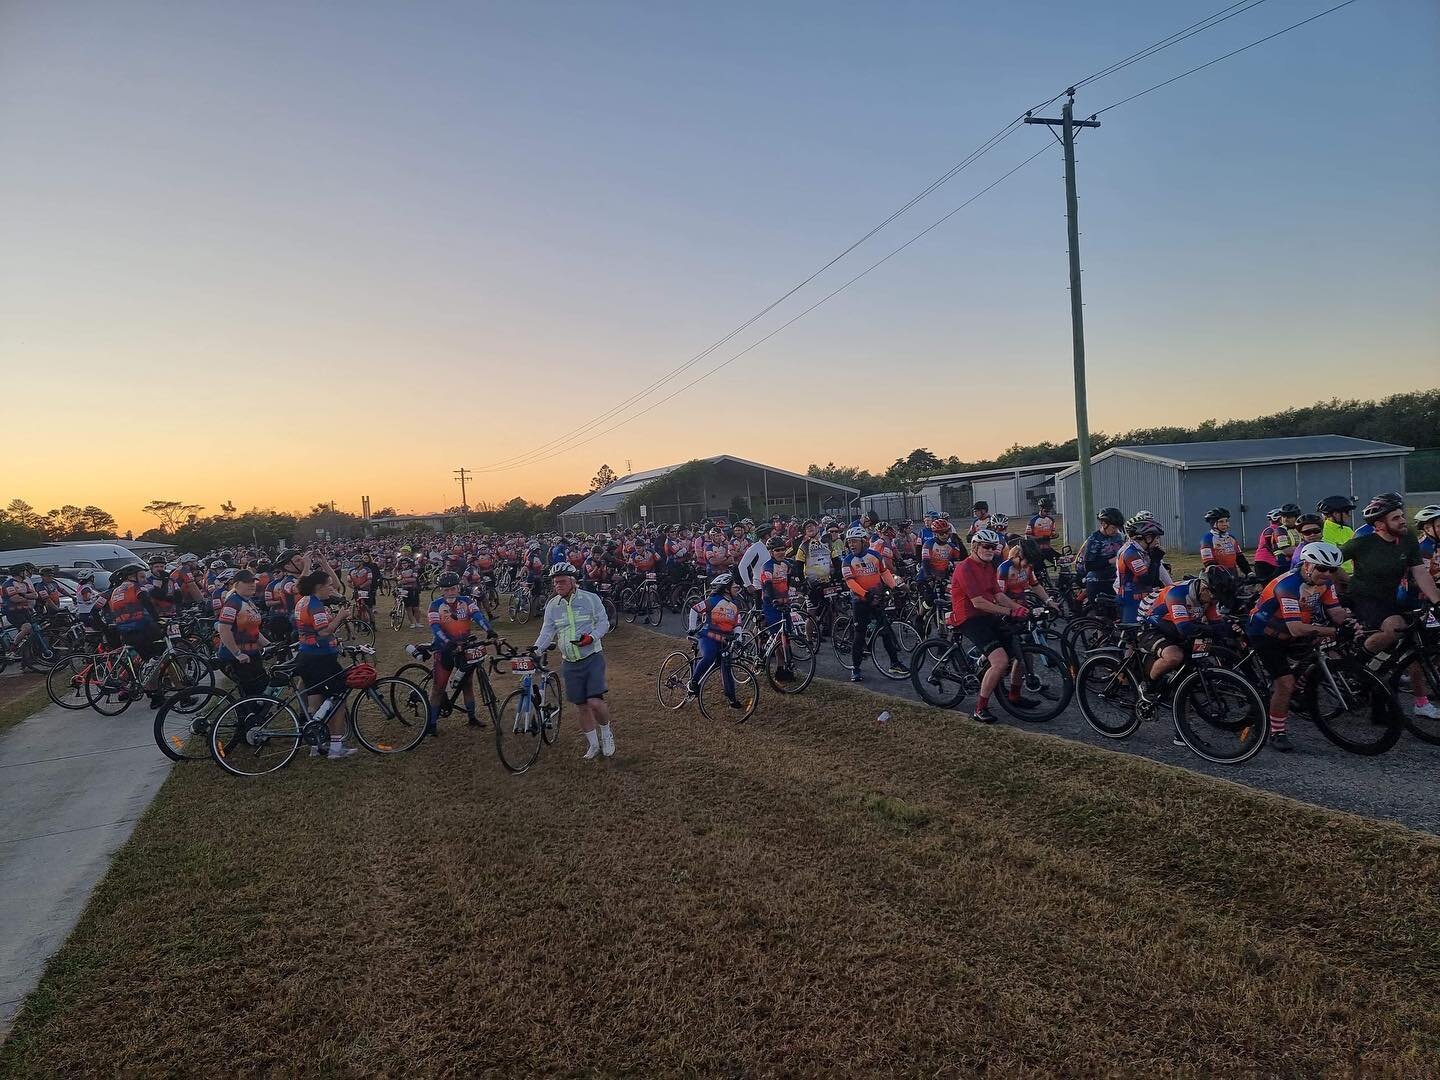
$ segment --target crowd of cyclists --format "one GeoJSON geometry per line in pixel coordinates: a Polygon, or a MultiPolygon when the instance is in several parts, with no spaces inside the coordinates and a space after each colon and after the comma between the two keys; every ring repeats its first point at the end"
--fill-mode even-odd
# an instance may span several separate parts
{"type": "MultiPolygon", "coordinates": [[[[340,541],[275,554],[245,549],[164,558],[114,571],[102,591],[88,572],[75,572],[65,611],[53,567],[13,566],[0,579],[4,653],[39,669],[75,652],[84,635],[134,650],[152,676],[127,692],[159,709],[174,688],[152,670],[167,648],[167,629],[183,616],[212,629],[215,664],[242,693],[259,694],[272,682],[264,660],[275,646],[293,649],[293,671],[317,708],[348,676],[339,659],[345,641],[374,642],[381,591],[394,598],[389,624],[396,630],[429,630],[431,673],[424,733],[438,735],[437,717],[457,673],[469,723],[483,727],[462,655],[477,639],[495,641],[493,624],[504,604],[516,623],[538,613],[560,577],[598,598],[595,625],[626,618],[658,625],[667,609],[687,615],[695,656],[680,681],[681,703],[696,696],[713,668],[729,706],[751,712],[755,705],[735,685],[733,659],[742,644],[782,694],[808,685],[820,643],[829,639],[853,681],[861,682],[867,652],[884,678],[911,680],[926,700],[946,700],[937,648],[922,649],[920,639],[964,643],[946,652],[963,671],[974,721],[993,723],[992,702],[1026,719],[1051,692],[1020,644],[1057,645],[1068,693],[1079,682],[1083,711],[1088,695],[1079,667],[1097,649],[1128,649],[1138,659],[1125,700],[1138,716],[1153,713],[1170,683],[1209,647],[1256,671],[1271,745],[1288,750],[1287,725],[1315,645],[1344,646],[1375,670],[1404,661],[1392,680],[1396,702],[1403,689],[1410,723],[1440,719],[1436,703],[1434,605],[1440,602],[1440,506],[1426,506],[1409,523],[1401,495],[1390,491],[1364,504],[1359,529],[1349,525],[1357,504],[1343,495],[1327,497],[1309,514],[1293,503],[1273,509],[1251,558],[1230,530],[1230,512],[1219,506],[1207,513],[1198,574],[1176,581],[1164,549],[1165,528],[1149,514],[1106,507],[1078,553],[1062,546],[1050,504],[1014,521],[978,502],[962,532],[944,512],[927,512],[921,521],[885,522],[872,515],[656,524],[593,535],[453,535],[414,543],[391,537],[340,541]]],[[[338,761],[350,754],[338,709],[328,719],[329,744],[315,750],[338,761]]],[[[604,748],[592,739],[586,757],[614,752],[606,715],[604,748]]],[[[599,645],[561,642],[577,662],[599,645]]],[[[1110,671],[1112,694],[1124,677],[1110,671]]]]}

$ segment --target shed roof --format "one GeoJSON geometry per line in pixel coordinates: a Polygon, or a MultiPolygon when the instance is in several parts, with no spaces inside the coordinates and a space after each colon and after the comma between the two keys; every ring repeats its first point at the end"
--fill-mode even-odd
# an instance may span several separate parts
{"type": "MultiPolygon", "coordinates": [[[[1115,447],[1095,456],[1097,462],[1116,455],[1151,461],[1182,469],[1281,463],[1303,460],[1369,458],[1394,456],[1409,453],[1413,448],[1401,445],[1337,435],[1300,436],[1115,447]]],[[[1078,472],[1078,464],[1060,473],[1063,478],[1078,472]]]]}
{"type": "MultiPolygon", "coordinates": [[[[650,481],[663,476],[681,467],[684,462],[658,468],[627,474],[560,512],[560,516],[601,513],[613,513],[626,496],[650,481]]],[[[852,496],[858,496],[859,489],[784,469],[761,464],[731,455],[715,455],[701,460],[716,464],[726,462],[803,481],[818,488],[840,491],[852,496]]]]}
{"type": "Polygon", "coordinates": [[[1073,461],[1056,462],[991,468],[964,472],[932,475],[921,478],[923,483],[945,483],[991,477],[1008,477],[1021,476],[1039,473],[1057,473],[1079,463],[1073,461]]]}

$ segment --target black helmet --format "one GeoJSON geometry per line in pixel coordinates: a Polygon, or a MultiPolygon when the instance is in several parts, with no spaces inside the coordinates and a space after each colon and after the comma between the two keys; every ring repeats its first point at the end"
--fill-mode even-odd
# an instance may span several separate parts
{"type": "Polygon", "coordinates": [[[766,542],[767,549],[774,551],[784,551],[789,545],[787,538],[779,533],[769,536],[766,542]]]}
{"type": "Polygon", "coordinates": [[[973,510],[978,511],[983,510],[987,512],[989,511],[988,502],[984,501],[976,501],[973,505],[973,510]]]}
{"type": "Polygon", "coordinates": [[[1324,523],[1323,515],[1316,513],[1311,514],[1301,514],[1297,519],[1297,527],[1309,526],[1319,526],[1323,527],[1324,523]]]}
{"type": "Polygon", "coordinates": [[[128,564],[112,572],[111,577],[112,583],[122,582],[140,572],[145,567],[135,564],[128,564]]]}
{"type": "Polygon", "coordinates": [[[1220,566],[1212,564],[1203,568],[1199,576],[1192,580],[1190,591],[1191,604],[1198,604],[1197,589],[1202,585],[1210,589],[1214,596],[1214,601],[1218,607],[1226,607],[1233,601],[1236,591],[1236,578],[1220,566]]]}
{"type": "Polygon", "coordinates": [[[1316,511],[1322,514],[1337,513],[1350,513],[1355,509],[1356,505],[1352,499],[1344,495],[1332,495],[1324,498],[1317,503],[1316,511]]]}
{"type": "Polygon", "coordinates": [[[1364,508],[1362,515],[1368,523],[1384,517],[1395,511],[1404,509],[1403,499],[1397,493],[1387,492],[1375,496],[1364,508]]]}
{"type": "Polygon", "coordinates": [[[1229,519],[1231,514],[1228,508],[1217,506],[1207,511],[1204,516],[1204,520],[1208,523],[1213,523],[1218,520],[1223,519],[1229,519]]]}
{"type": "Polygon", "coordinates": [[[452,571],[447,571],[438,576],[437,582],[437,586],[442,589],[450,588],[459,586],[460,582],[460,578],[458,574],[452,571]]]}
{"type": "Polygon", "coordinates": [[[1100,522],[1118,527],[1124,524],[1125,519],[1122,511],[1115,507],[1106,507],[1097,514],[1097,518],[1100,522]]]}
{"type": "Polygon", "coordinates": [[[1281,516],[1298,516],[1301,512],[1300,507],[1295,502],[1287,502],[1279,508],[1281,516]]]}
{"type": "Polygon", "coordinates": [[[1022,539],[1018,545],[1019,551],[1025,562],[1031,566],[1039,566],[1043,558],[1039,545],[1034,539],[1027,537],[1022,539]]]}

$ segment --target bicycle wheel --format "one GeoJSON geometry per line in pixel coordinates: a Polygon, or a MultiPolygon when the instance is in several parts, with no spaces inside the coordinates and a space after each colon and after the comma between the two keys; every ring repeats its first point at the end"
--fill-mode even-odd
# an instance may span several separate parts
{"type": "MultiPolygon", "coordinates": [[[[1432,744],[1440,744],[1440,720],[1415,715],[1413,711],[1407,712],[1402,708],[1405,713],[1405,724],[1409,731],[1422,741],[1432,744]]],[[[1431,695],[1440,697],[1440,668],[1432,654],[1415,658],[1421,665],[1423,678],[1431,695]]],[[[1407,671],[1410,664],[1400,664],[1395,668],[1389,684],[1392,696],[1397,703],[1400,701],[1400,681],[1407,671]]]]}
{"type": "Polygon", "coordinates": [[[199,687],[213,687],[215,682],[214,671],[202,657],[192,653],[177,652],[161,662],[154,676],[154,694],[162,696],[168,696],[186,688],[199,687]]]}
{"type": "Polygon", "coordinates": [[[943,638],[931,638],[921,642],[911,654],[910,663],[912,685],[921,698],[930,705],[941,708],[951,708],[957,705],[974,689],[978,688],[978,680],[970,670],[962,647],[943,638]]]}
{"type": "Polygon", "coordinates": [[[210,757],[209,734],[215,720],[236,698],[234,693],[210,687],[184,689],[169,696],[156,713],[153,730],[155,741],[165,755],[174,761],[190,761],[210,757]]]}
{"type": "MultiPolygon", "coordinates": [[[[433,674],[431,669],[421,664],[406,664],[394,673],[393,678],[419,687],[428,694],[433,682],[433,674]]],[[[391,708],[398,710],[403,707],[414,711],[416,704],[403,687],[396,687],[397,693],[390,701],[391,708]]],[[[415,715],[411,715],[409,719],[414,720],[418,714],[418,721],[423,728],[428,720],[428,697],[415,715]]]]}
{"type": "Polygon", "coordinates": [[[687,689],[692,669],[692,662],[689,653],[677,651],[666,656],[661,665],[657,674],[657,696],[660,706],[673,711],[678,710],[685,704],[687,689]]]}
{"type": "Polygon", "coordinates": [[[543,745],[543,722],[531,694],[524,686],[510,694],[502,704],[498,721],[495,726],[495,738],[498,757],[504,767],[512,773],[522,773],[530,768],[538,757],[543,745]]]}
{"type": "Polygon", "coordinates": [[[730,663],[735,695],[732,700],[725,695],[722,663],[718,662],[705,674],[700,683],[699,704],[702,715],[713,722],[725,720],[742,724],[754,713],[758,705],[760,686],[754,670],[747,661],[732,659],[730,663]]]}
{"type": "Polygon", "coordinates": [[[403,628],[404,622],[404,614],[403,610],[397,607],[390,612],[390,619],[392,630],[398,632],[403,628]]]}
{"type": "Polygon", "coordinates": [[[1251,758],[1263,748],[1268,734],[1267,709],[1265,703],[1246,679],[1231,670],[1215,668],[1200,668],[1190,672],[1173,693],[1173,708],[1176,730],[1183,742],[1197,755],[1208,761],[1224,764],[1238,764],[1251,758]]]}
{"type": "Polygon", "coordinates": [[[542,737],[547,745],[554,745],[558,738],[560,730],[564,705],[561,681],[559,675],[554,672],[547,672],[543,680],[542,737]]]}
{"type": "MultiPolygon", "coordinates": [[[[909,657],[919,645],[921,641],[919,633],[909,623],[899,622],[891,622],[891,628],[897,644],[896,662],[902,666],[906,665],[909,657]]],[[[883,641],[878,632],[870,635],[870,654],[873,665],[882,677],[895,681],[899,681],[909,678],[909,671],[899,675],[891,674],[889,670],[889,656],[884,647],[883,641]]]]}
{"type": "Polygon", "coordinates": [[[101,715],[116,716],[126,711],[134,698],[141,693],[136,684],[133,671],[129,664],[116,662],[108,671],[104,669],[94,672],[84,685],[85,696],[89,706],[101,715]]]}
{"type": "Polygon", "coordinates": [[[803,692],[814,679],[817,666],[817,658],[814,652],[803,647],[796,649],[796,638],[787,634],[775,643],[764,657],[764,668],[768,683],[778,694],[791,695],[803,692]],[[781,678],[782,669],[786,670],[788,678],[781,678]]]}
{"type": "Polygon", "coordinates": [[[1357,755],[1372,756],[1388,751],[1395,745],[1404,729],[1404,717],[1385,683],[1373,673],[1350,662],[1336,663],[1328,664],[1333,683],[1325,677],[1318,664],[1308,670],[1303,698],[1306,710],[1327,739],[1335,745],[1357,755]]]}
{"type": "Polygon", "coordinates": [[[836,614],[831,630],[831,641],[838,663],[848,671],[853,671],[851,651],[852,647],[853,621],[849,614],[836,614]]]}
{"type": "Polygon", "coordinates": [[[1024,722],[1046,722],[1058,716],[1069,703],[1074,692],[1075,682],[1065,661],[1055,650],[1029,642],[1021,644],[1022,655],[1018,672],[1007,673],[994,699],[1004,710],[1024,722]],[[1018,698],[1014,695],[1018,686],[1018,698]]]}
{"type": "Polygon", "coordinates": [[[637,606],[639,599],[634,589],[626,588],[620,592],[617,598],[617,606],[620,612],[624,612],[624,618],[627,623],[633,624],[638,617],[637,606]]]}
{"type": "Polygon", "coordinates": [[[533,596],[529,591],[516,594],[512,608],[511,621],[517,625],[522,625],[530,619],[533,602],[533,596]]]}
{"type": "Polygon", "coordinates": [[[646,624],[657,628],[662,625],[664,614],[664,608],[653,591],[647,591],[647,599],[648,609],[645,615],[646,624]]]}
{"type": "Polygon", "coordinates": [[[81,654],[74,654],[58,660],[51,666],[46,676],[46,689],[50,700],[61,707],[72,710],[84,710],[88,705],[86,694],[86,682],[95,675],[95,657],[81,654]]]}
{"type": "Polygon", "coordinates": [[[418,684],[396,676],[380,677],[370,688],[357,693],[350,701],[348,719],[356,740],[370,752],[378,754],[400,753],[413,749],[423,739],[428,715],[428,703],[425,692],[418,684]]]}
{"type": "Polygon", "coordinates": [[[1125,668],[1119,656],[1113,653],[1095,653],[1083,661],[1075,678],[1080,710],[1089,725],[1100,735],[1113,739],[1126,739],[1137,730],[1141,722],[1136,706],[1138,696],[1131,672],[1125,668]]]}
{"type": "Polygon", "coordinates": [[[226,771],[237,776],[259,776],[281,769],[293,759],[301,743],[300,719],[288,704],[266,696],[241,698],[223,710],[210,728],[209,745],[212,758],[226,771]]]}
{"type": "Polygon", "coordinates": [[[1060,650],[1062,655],[1073,670],[1077,670],[1092,651],[1112,644],[1113,634],[1112,623],[1092,616],[1083,616],[1069,622],[1061,633],[1060,650]]]}

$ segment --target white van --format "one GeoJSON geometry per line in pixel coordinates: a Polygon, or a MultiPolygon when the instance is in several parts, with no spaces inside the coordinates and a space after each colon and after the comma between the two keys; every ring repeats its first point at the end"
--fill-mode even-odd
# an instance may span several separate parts
{"type": "Polygon", "coordinates": [[[75,542],[35,548],[0,551],[0,568],[28,562],[38,567],[48,565],[59,567],[112,571],[128,565],[145,566],[144,560],[129,549],[121,545],[101,542],[75,542]]]}

